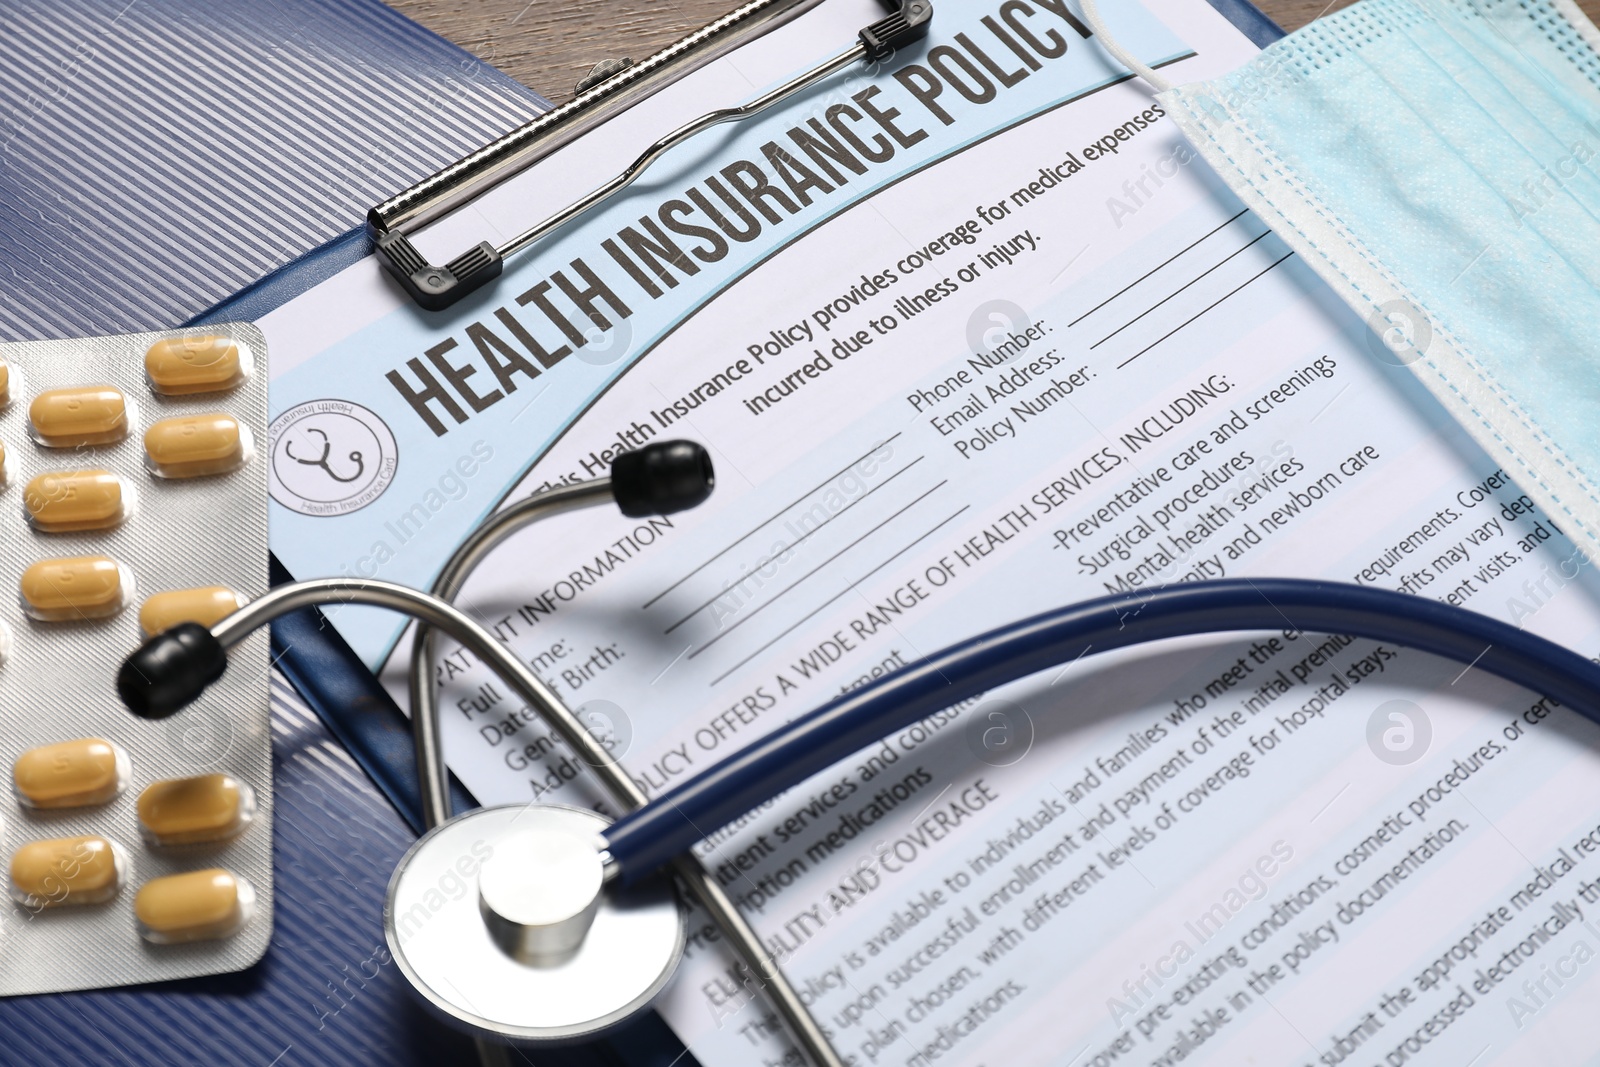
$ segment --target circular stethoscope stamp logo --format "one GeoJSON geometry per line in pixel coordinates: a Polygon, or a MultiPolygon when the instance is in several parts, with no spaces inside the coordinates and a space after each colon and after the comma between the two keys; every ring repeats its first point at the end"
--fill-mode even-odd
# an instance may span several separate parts
{"type": "Polygon", "coordinates": [[[302,403],[280,414],[269,426],[270,451],[269,493],[281,505],[303,515],[322,517],[340,516],[357,511],[379,498],[393,481],[397,467],[397,445],[393,434],[382,418],[361,405],[335,398],[302,403]]]}

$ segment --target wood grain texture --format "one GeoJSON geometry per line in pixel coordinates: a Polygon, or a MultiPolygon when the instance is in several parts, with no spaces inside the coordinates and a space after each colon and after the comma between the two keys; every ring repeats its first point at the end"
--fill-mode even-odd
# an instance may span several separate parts
{"type": "MultiPolygon", "coordinates": [[[[736,0],[390,0],[391,6],[559,103],[571,98],[575,84],[596,62],[622,55],[640,59],[732,9],[736,0]]],[[[1350,0],[1257,0],[1259,6],[1285,30],[1294,30],[1317,17],[1347,5],[1350,0]]],[[[1600,19],[1600,0],[1578,0],[1591,19],[1600,19]]]]}

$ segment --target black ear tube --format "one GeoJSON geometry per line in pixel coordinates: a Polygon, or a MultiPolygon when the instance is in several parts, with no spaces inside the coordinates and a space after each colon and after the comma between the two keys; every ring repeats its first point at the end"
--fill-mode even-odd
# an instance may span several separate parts
{"type": "Polygon", "coordinates": [[[165,718],[186,706],[198,697],[207,686],[222,676],[227,664],[226,650],[207,628],[197,623],[186,622],[161,633],[148,641],[126,659],[118,672],[117,689],[123,702],[134,714],[147,719],[165,718]]]}
{"type": "Polygon", "coordinates": [[[711,495],[715,480],[711,457],[704,447],[694,442],[679,440],[653,443],[637,450],[620,454],[612,461],[611,476],[613,492],[622,514],[629,517],[664,515],[696,507],[711,495]]]}

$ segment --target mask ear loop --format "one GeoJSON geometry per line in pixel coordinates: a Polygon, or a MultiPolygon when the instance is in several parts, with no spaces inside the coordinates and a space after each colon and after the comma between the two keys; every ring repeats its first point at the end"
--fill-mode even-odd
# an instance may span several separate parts
{"type": "Polygon", "coordinates": [[[1173,88],[1172,84],[1150,67],[1137,59],[1108,32],[1095,0],[1080,0],[1085,20],[1102,48],[1114,59],[1134,74],[1142,78],[1159,93],[1166,92],[1173,88]]]}

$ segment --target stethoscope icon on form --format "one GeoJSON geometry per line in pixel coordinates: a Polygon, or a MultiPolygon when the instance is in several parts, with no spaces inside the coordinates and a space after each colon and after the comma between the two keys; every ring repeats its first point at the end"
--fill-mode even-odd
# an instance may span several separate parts
{"type": "Polygon", "coordinates": [[[309,434],[315,434],[322,439],[322,455],[316,459],[306,459],[296,456],[292,449],[292,441],[285,441],[283,451],[287,457],[297,463],[307,466],[319,466],[334,480],[341,483],[349,483],[360,479],[364,474],[364,457],[359,450],[350,450],[347,458],[356,464],[356,472],[348,477],[342,477],[333,470],[328,461],[332,448],[331,442],[326,432],[311,426],[305,431],[309,434]]]}

